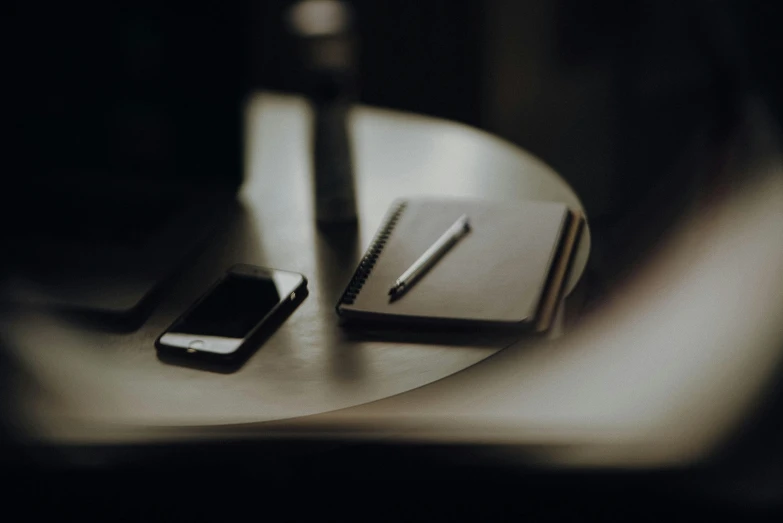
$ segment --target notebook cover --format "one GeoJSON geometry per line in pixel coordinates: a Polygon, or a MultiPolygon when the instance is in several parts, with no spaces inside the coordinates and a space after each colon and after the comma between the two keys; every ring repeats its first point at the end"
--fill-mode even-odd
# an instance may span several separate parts
{"type": "Polygon", "coordinates": [[[563,246],[563,238],[573,217],[565,204],[550,202],[501,203],[476,200],[417,198],[394,203],[337,307],[338,313],[344,317],[377,320],[467,321],[484,323],[531,324],[535,321],[544,296],[552,285],[550,271],[563,246]],[[455,245],[400,299],[391,300],[387,292],[398,277],[463,214],[469,216],[471,231],[455,245]]]}

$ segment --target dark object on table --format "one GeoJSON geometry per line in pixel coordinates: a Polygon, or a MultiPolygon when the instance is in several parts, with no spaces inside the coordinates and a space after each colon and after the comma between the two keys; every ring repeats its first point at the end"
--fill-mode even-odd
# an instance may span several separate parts
{"type": "Polygon", "coordinates": [[[274,332],[276,326],[302,302],[307,294],[307,279],[301,274],[246,265],[238,265],[231,268],[156,340],[155,345],[160,354],[194,361],[227,363],[241,360],[260,344],[261,340],[274,332]]]}
{"type": "Polygon", "coordinates": [[[337,306],[338,313],[345,318],[365,321],[388,320],[418,324],[462,324],[478,326],[523,327],[542,332],[549,329],[566,282],[570,263],[576,250],[583,220],[561,203],[531,201],[517,204],[465,199],[417,198],[397,201],[392,207],[337,306]],[[460,240],[459,245],[445,254],[420,282],[400,299],[389,299],[389,286],[451,227],[464,226],[458,218],[470,215],[471,233],[460,240]]]}

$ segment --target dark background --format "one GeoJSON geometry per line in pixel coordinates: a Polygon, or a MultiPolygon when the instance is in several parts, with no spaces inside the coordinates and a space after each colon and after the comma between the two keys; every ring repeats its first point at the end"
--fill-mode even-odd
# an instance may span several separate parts
{"type": "MultiPolygon", "coordinates": [[[[783,59],[783,41],[777,29],[783,17],[783,9],[778,2],[709,0],[507,0],[469,1],[425,0],[413,2],[379,1],[347,1],[354,8],[360,44],[358,99],[363,103],[442,117],[485,129],[530,150],[555,168],[573,187],[586,208],[595,240],[590,260],[593,278],[599,286],[638,262],[710,182],[717,145],[735,117],[740,99],[750,92],[762,92],[779,120],[781,113],[781,71],[777,64],[783,59]]],[[[258,21],[252,39],[252,85],[286,92],[303,89],[294,69],[295,54],[280,20],[290,1],[276,0],[255,4],[253,19],[258,21]]]]}
{"type": "MultiPolygon", "coordinates": [[[[353,1],[360,44],[358,102],[450,119],[488,130],[522,146],[552,165],[572,185],[586,206],[592,233],[590,284],[600,289],[642,257],[710,183],[716,145],[735,118],[743,95],[760,91],[780,119],[783,41],[778,30],[783,14],[780,2],[724,0],[486,0],[353,1]]],[[[626,478],[559,478],[549,482],[529,471],[459,466],[454,458],[467,453],[376,449],[318,453],[320,458],[276,462],[268,467],[248,449],[161,449],[160,461],[134,464],[108,475],[100,475],[100,458],[76,470],[60,470],[45,460],[39,469],[0,453],[0,466],[12,465],[20,498],[33,507],[45,501],[55,514],[62,506],[77,514],[123,514],[129,519],[182,516],[219,517],[225,508],[240,507],[258,518],[272,500],[293,496],[289,515],[368,516],[428,519],[512,515],[544,520],[690,520],[731,502],[698,489],[678,489],[680,479],[642,477],[629,484],[626,478]],[[432,495],[414,479],[454,482],[432,495]],[[195,477],[201,486],[217,479],[220,487],[204,491],[187,485],[195,477]],[[388,480],[395,481],[396,502],[382,493],[388,480]],[[213,454],[214,464],[202,461],[213,454]]],[[[166,107],[190,129],[183,142],[185,148],[209,149],[210,136],[222,136],[225,152],[236,146],[238,134],[217,133],[245,93],[253,89],[303,91],[293,44],[281,21],[289,0],[272,0],[201,6],[137,2],[132,4],[74,5],[19,4],[6,8],[11,95],[4,97],[13,138],[5,181],[24,178],[38,163],[70,156],[92,139],[99,153],[110,139],[89,123],[102,119],[102,113],[81,110],[108,93],[101,84],[113,75],[115,30],[137,17],[141,25],[154,21],[175,46],[181,69],[159,71],[164,83],[127,87],[130,92],[148,92],[147,102],[166,107]],[[56,56],[63,41],[81,44],[86,55],[105,60],[106,67],[65,65],[56,56]],[[42,148],[40,129],[63,138],[55,151],[42,148]],[[51,108],[78,125],[69,128],[46,112],[51,108]],[[211,70],[202,70],[203,58],[210,58],[211,70]]],[[[222,166],[238,158],[229,154],[199,157],[191,167],[222,166]]],[[[753,494],[765,488],[763,481],[726,490],[753,494]]],[[[161,170],[177,158],[153,157],[161,170]]],[[[139,60],[139,67],[154,67],[154,61],[139,60]]]]}
{"type": "MultiPolygon", "coordinates": [[[[421,0],[415,2],[351,0],[359,49],[357,72],[358,102],[441,117],[488,130],[529,150],[554,167],[582,199],[594,234],[591,267],[600,282],[637,262],[704,188],[713,169],[714,147],[734,118],[742,95],[757,89],[764,93],[776,116],[781,117],[780,62],[783,58],[783,42],[777,30],[783,10],[776,2],[725,0],[503,0],[471,1],[421,0]]],[[[133,3],[13,4],[7,19],[11,95],[5,98],[13,139],[8,180],[26,180],[31,172],[54,170],[58,178],[69,164],[77,171],[107,169],[136,176],[170,177],[219,172],[236,179],[241,172],[239,107],[245,94],[257,88],[301,93],[306,89],[294,41],[283,20],[291,0],[263,0],[187,6],[142,0],[133,3]]]]}

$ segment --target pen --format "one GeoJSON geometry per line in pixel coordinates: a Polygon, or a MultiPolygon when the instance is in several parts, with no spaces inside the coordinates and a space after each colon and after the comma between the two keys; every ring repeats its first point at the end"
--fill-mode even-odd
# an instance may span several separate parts
{"type": "Polygon", "coordinates": [[[399,297],[406,291],[454,245],[470,230],[470,227],[467,215],[462,215],[449,229],[412,264],[394,283],[389,292],[392,298],[399,297]]]}

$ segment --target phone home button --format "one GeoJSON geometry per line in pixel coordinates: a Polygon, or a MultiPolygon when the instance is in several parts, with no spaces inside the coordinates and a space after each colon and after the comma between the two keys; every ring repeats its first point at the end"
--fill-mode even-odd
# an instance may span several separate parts
{"type": "Polygon", "coordinates": [[[195,340],[191,342],[190,342],[188,346],[188,348],[195,351],[196,350],[201,350],[203,349],[205,345],[204,341],[200,340],[195,340]]]}

